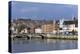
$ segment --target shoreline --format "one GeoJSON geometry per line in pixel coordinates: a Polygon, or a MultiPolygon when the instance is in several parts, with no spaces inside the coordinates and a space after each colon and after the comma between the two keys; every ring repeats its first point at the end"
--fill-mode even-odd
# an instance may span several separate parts
{"type": "Polygon", "coordinates": [[[15,36],[10,38],[12,39],[16,39],[14,38],[19,39],[29,39],[27,40],[32,39],[38,38],[43,39],[57,39],[70,40],[78,40],[78,36],[70,36],[72,35],[68,36],[63,36],[59,35],[61,36],[57,35],[52,35],[54,36],[50,35],[52,36],[29,36],[31,37],[25,36],[15,36]]]}

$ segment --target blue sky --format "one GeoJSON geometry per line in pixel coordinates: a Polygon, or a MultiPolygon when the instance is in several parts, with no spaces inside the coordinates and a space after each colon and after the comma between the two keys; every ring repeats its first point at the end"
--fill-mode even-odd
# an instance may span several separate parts
{"type": "Polygon", "coordinates": [[[44,19],[49,20],[60,19],[64,18],[65,19],[72,19],[72,18],[74,15],[77,19],[78,15],[78,9],[77,5],[61,4],[55,4],[43,3],[39,3],[25,2],[14,1],[10,4],[12,4],[12,9],[11,14],[12,12],[12,18],[14,19],[18,18],[22,18],[29,19],[29,18],[34,19],[44,19]]]}

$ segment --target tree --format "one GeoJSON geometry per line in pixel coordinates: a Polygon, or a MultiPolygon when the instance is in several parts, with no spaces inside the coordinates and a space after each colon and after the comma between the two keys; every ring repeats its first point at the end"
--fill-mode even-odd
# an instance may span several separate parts
{"type": "Polygon", "coordinates": [[[75,31],[73,30],[72,29],[72,34],[75,35],[75,31]]]}
{"type": "Polygon", "coordinates": [[[21,31],[22,30],[27,27],[23,24],[18,24],[16,27],[16,28],[19,34],[21,31]]]}

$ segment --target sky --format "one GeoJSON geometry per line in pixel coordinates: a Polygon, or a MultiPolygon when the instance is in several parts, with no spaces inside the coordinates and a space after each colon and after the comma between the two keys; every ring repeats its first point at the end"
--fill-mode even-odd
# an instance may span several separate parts
{"type": "Polygon", "coordinates": [[[63,18],[66,19],[72,19],[72,18],[74,15],[77,19],[78,17],[78,9],[77,5],[63,4],[56,4],[52,3],[54,4],[48,3],[38,3],[26,2],[12,1],[11,4],[11,18],[13,19],[17,19],[15,18],[19,19],[20,18],[29,19],[40,20],[38,19],[44,20],[42,19],[49,20],[58,20],[63,18]]]}

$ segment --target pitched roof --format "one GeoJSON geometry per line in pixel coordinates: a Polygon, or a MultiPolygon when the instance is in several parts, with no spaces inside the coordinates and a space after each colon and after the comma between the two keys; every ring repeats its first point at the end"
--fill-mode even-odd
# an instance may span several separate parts
{"type": "Polygon", "coordinates": [[[76,24],[74,25],[78,24],[78,20],[72,21],[74,20],[69,20],[71,21],[64,21],[63,25],[64,24],[65,25],[76,24]]]}

